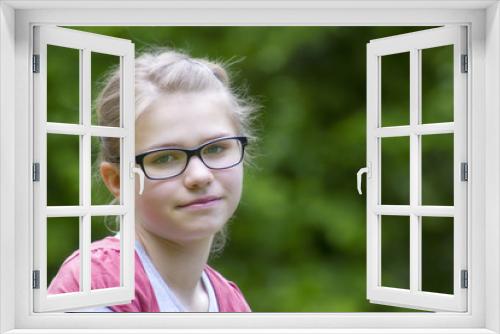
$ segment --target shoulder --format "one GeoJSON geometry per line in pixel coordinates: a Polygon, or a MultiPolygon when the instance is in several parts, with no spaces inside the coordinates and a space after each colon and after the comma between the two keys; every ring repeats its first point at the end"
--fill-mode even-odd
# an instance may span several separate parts
{"type": "MultiPolygon", "coordinates": [[[[92,278],[91,276],[92,289],[97,289],[107,287],[119,286],[120,268],[119,240],[112,237],[108,237],[91,244],[91,264],[92,278]]],[[[80,251],[76,250],[68,257],[64,261],[50,285],[48,289],[48,294],[53,294],[79,291],[80,263],[80,251]]]]}
{"type": "MultiPolygon", "coordinates": [[[[91,289],[100,289],[117,287],[121,287],[120,276],[120,240],[113,237],[108,237],[91,244],[91,289]]],[[[135,253],[135,275],[134,279],[135,291],[135,297],[130,304],[115,305],[110,308],[117,312],[153,312],[157,307],[156,301],[153,290],[145,271],[139,256],[135,253]]],[[[80,263],[80,251],[75,251],[62,264],[57,274],[52,281],[48,290],[48,294],[54,294],[79,291],[80,263]]]]}
{"type": "Polygon", "coordinates": [[[217,271],[206,264],[205,271],[214,289],[219,306],[219,312],[251,312],[251,310],[241,291],[238,286],[234,282],[230,281],[225,278],[217,271]]]}

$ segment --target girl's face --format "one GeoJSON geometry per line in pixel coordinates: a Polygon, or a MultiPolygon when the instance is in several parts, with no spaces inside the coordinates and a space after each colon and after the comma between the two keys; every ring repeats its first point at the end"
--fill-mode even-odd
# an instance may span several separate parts
{"type": "MultiPolygon", "coordinates": [[[[243,177],[243,163],[227,169],[217,170],[207,168],[198,157],[193,156],[182,174],[166,180],[151,180],[145,177],[143,194],[139,196],[136,188],[136,216],[147,230],[165,239],[180,243],[210,237],[220,230],[234,213],[241,197],[243,177]],[[185,204],[206,196],[220,196],[220,200],[213,202],[211,206],[202,208],[181,207],[185,204]]],[[[161,97],[136,120],[136,155],[158,147],[171,147],[194,148],[215,138],[239,135],[231,118],[228,104],[221,93],[209,92],[199,92],[195,93],[179,93],[161,97]]]]}

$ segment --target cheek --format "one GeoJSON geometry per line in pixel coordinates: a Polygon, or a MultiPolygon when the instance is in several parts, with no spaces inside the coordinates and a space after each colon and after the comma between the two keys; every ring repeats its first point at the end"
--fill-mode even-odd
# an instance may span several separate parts
{"type": "Polygon", "coordinates": [[[221,170],[222,174],[220,175],[219,179],[223,188],[229,204],[232,211],[235,210],[240,200],[242,194],[243,180],[243,169],[240,165],[233,169],[233,168],[226,170],[221,170]]]}
{"type": "Polygon", "coordinates": [[[148,220],[153,222],[164,219],[165,214],[165,210],[171,210],[175,202],[173,201],[175,194],[176,186],[174,185],[155,183],[146,181],[144,187],[144,191],[142,195],[136,195],[136,215],[139,214],[148,220]]]}

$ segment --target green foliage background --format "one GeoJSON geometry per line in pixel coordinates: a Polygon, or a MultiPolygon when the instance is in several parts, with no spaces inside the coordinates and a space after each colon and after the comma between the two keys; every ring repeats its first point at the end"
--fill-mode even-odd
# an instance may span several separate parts
{"type": "MultiPolygon", "coordinates": [[[[257,125],[261,140],[258,148],[257,169],[246,169],[243,197],[235,216],[230,222],[228,243],[222,255],[211,260],[211,265],[240,287],[255,312],[358,312],[411,310],[373,304],[366,300],[366,198],[356,192],[356,173],[366,162],[366,44],[373,39],[429,28],[427,27],[207,27],[71,27],[76,29],[133,40],[138,54],[147,46],[168,46],[185,50],[195,57],[225,60],[238,60],[230,69],[235,87],[245,88],[248,96],[256,98],[262,107],[257,125]]],[[[49,121],[78,122],[78,53],[58,48],[49,50],[49,84],[48,99],[49,121]]],[[[78,205],[78,139],[73,136],[51,135],[48,142],[49,205],[78,205]]],[[[424,122],[453,121],[450,84],[451,67],[446,65],[451,50],[445,48],[424,55],[423,76],[424,122]]],[[[428,136],[433,138],[423,149],[423,185],[426,204],[452,205],[452,153],[453,137],[428,136]]],[[[431,256],[424,257],[424,287],[431,291],[448,292],[452,279],[452,221],[429,224],[424,236],[425,254],[440,254],[439,260],[431,256]]],[[[407,56],[395,56],[383,61],[383,125],[408,124],[409,89],[407,56]]],[[[384,171],[382,188],[384,204],[408,204],[409,138],[394,138],[382,142],[384,171]]],[[[402,224],[383,224],[383,281],[408,288],[408,218],[402,217],[402,224]]],[[[51,219],[49,223],[48,278],[52,278],[63,260],[78,247],[78,220],[51,219]]],[[[117,60],[97,55],[92,61],[93,98],[97,92],[99,79],[117,60]]],[[[94,169],[93,204],[106,204],[111,200],[94,169]]],[[[93,223],[93,241],[109,234],[101,218],[93,223]]],[[[98,155],[98,141],[93,140],[93,161],[98,155]]]]}

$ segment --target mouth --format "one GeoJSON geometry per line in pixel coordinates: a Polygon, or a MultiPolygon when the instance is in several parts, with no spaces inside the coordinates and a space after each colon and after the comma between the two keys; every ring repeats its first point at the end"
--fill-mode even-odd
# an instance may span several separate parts
{"type": "Polygon", "coordinates": [[[207,197],[209,198],[204,198],[191,202],[187,204],[178,206],[181,209],[200,209],[213,207],[220,203],[221,197],[207,197]]]}

